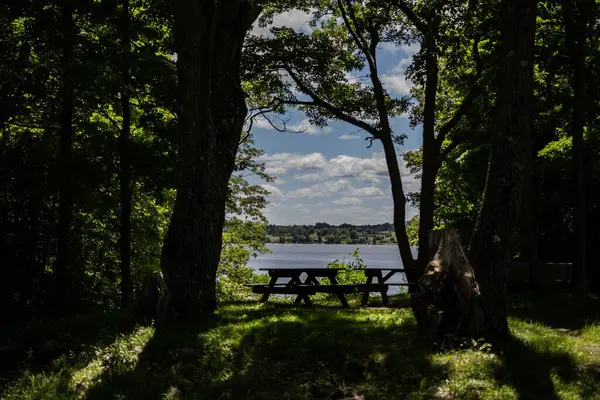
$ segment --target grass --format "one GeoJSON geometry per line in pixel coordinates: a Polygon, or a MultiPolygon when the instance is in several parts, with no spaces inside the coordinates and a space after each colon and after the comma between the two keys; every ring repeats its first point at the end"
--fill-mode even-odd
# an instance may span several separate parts
{"type": "MultiPolygon", "coordinates": [[[[3,400],[55,399],[312,399],[316,390],[342,389],[349,393],[363,393],[365,399],[600,399],[600,306],[600,302],[590,299],[579,301],[567,296],[555,296],[540,300],[514,297],[511,307],[511,339],[499,349],[480,342],[466,343],[464,349],[445,352],[427,346],[419,340],[410,308],[355,308],[344,310],[327,303],[311,308],[296,307],[283,303],[258,304],[253,302],[222,305],[217,314],[192,325],[167,327],[156,330],[152,327],[128,327],[119,333],[111,316],[96,319],[71,330],[84,329],[83,338],[73,346],[64,346],[62,352],[43,366],[36,362],[34,353],[17,374],[5,375],[3,400]]],[[[60,339],[56,330],[50,333],[60,339]]]]}

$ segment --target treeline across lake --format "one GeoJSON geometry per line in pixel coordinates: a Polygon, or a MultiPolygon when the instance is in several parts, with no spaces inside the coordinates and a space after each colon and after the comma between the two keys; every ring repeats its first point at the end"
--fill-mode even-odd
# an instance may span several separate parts
{"type": "Polygon", "coordinates": [[[267,243],[306,244],[396,244],[396,239],[393,224],[387,223],[372,225],[353,225],[349,224],[333,225],[325,223],[317,223],[314,225],[293,225],[289,226],[281,225],[268,225],[265,238],[267,243]]]}

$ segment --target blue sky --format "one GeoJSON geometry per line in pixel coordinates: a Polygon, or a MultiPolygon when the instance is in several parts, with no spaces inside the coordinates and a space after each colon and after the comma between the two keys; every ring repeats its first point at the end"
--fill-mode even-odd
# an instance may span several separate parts
{"type": "MultiPolygon", "coordinates": [[[[375,142],[371,148],[367,148],[368,142],[364,140],[367,135],[351,125],[338,121],[332,121],[323,129],[310,125],[302,112],[289,111],[287,127],[303,133],[281,133],[272,128],[267,120],[257,120],[252,129],[257,147],[266,151],[262,159],[266,164],[268,173],[277,177],[276,182],[262,185],[271,192],[266,214],[271,224],[312,224],[316,222],[366,224],[372,224],[392,221],[393,206],[387,169],[380,142],[375,142]]],[[[383,45],[379,52],[378,63],[382,79],[391,96],[407,95],[412,85],[404,79],[403,71],[410,63],[412,55],[418,50],[418,46],[396,47],[383,45]]],[[[399,155],[404,151],[417,148],[422,144],[421,128],[410,129],[407,117],[396,117],[391,122],[394,133],[406,133],[408,137],[403,146],[398,148],[399,155]]],[[[290,27],[304,32],[309,28],[307,23],[309,16],[300,11],[291,11],[275,17],[273,25],[290,27]]],[[[419,181],[409,175],[401,162],[405,191],[412,192],[419,190],[419,181]]],[[[268,29],[255,28],[254,33],[267,35],[268,29]]],[[[407,220],[418,211],[407,207],[407,220]]]]}

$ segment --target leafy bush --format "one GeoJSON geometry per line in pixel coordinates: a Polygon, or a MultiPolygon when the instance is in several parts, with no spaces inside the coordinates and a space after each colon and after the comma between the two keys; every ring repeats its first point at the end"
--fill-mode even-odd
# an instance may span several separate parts
{"type": "Polygon", "coordinates": [[[242,219],[233,218],[227,221],[227,231],[223,235],[223,244],[220,263],[217,273],[217,297],[219,301],[234,301],[245,300],[253,297],[251,290],[244,285],[248,283],[268,283],[268,277],[257,273],[247,266],[250,258],[271,251],[265,247],[264,238],[265,226],[262,222],[240,220],[242,219]]]}
{"type": "MultiPolygon", "coordinates": [[[[339,284],[358,284],[366,282],[366,275],[364,271],[367,267],[360,255],[359,248],[357,248],[349,254],[352,258],[348,261],[338,259],[329,264],[328,263],[328,268],[338,268],[340,270],[337,276],[337,280],[339,284]]],[[[358,294],[354,294],[350,296],[358,296],[358,294]]]]}

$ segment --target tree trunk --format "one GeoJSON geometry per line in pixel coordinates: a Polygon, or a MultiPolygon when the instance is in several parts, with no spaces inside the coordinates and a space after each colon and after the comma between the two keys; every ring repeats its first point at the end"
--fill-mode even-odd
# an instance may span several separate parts
{"type": "Polygon", "coordinates": [[[131,178],[131,167],[129,159],[130,142],[131,115],[129,89],[130,83],[130,59],[129,55],[130,49],[130,41],[129,37],[130,21],[129,0],[122,0],[122,66],[121,76],[122,80],[121,97],[122,114],[123,118],[119,144],[120,156],[120,185],[121,207],[120,241],[119,239],[120,251],[121,293],[121,308],[127,308],[130,306],[133,294],[133,286],[131,274],[131,203],[132,199],[131,178]]]}
{"type": "Polygon", "coordinates": [[[428,235],[434,229],[434,200],[435,182],[437,171],[438,149],[436,145],[435,134],[435,113],[438,83],[437,49],[434,38],[426,40],[426,80],[423,131],[423,161],[421,181],[421,189],[419,207],[419,250],[417,262],[417,271],[422,272],[431,259],[431,250],[428,245],[429,243],[428,235]]]}
{"type": "Polygon", "coordinates": [[[536,22],[536,0],[503,0],[502,5],[502,39],[501,54],[503,58],[498,78],[497,125],[482,204],[470,246],[469,259],[476,272],[484,304],[486,330],[490,340],[507,338],[508,334],[507,313],[507,267],[513,253],[515,234],[518,224],[523,184],[524,160],[524,139],[531,128],[531,120],[533,93],[533,70],[534,42],[536,22]]]}
{"type": "MultiPolygon", "coordinates": [[[[386,159],[391,185],[394,208],[394,212],[393,219],[397,242],[408,282],[416,282],[419,276],[419,272],[415,268],[415,262],[411,250],[406,228],[406,200],[402,183],[401,176],[396,153],[391,136],[386,136],[381,139],[386,159]]],[[[409,290],[413,291],[412,286],[409,290]]]]}
{"type": "Polygon", "coordinates": [[[460,236],[456,229],[446,229],[439,231],[431,231],[428,240],[428,246],[432,249],[437,249],[435,256],[427,265],[424,274],[418,279],[418,289],[411,297],[411,303],[421,334],[431,340],[444,340],[451,336],[456,339],[464,337],[480,337],[484,323],[484,314],[478,285],[473,271],[463,251],[460,236]]]}
{"type": "Polygon", "coordinates": [[[587,239],[585,188],[584,151],[584,128],[587,104],[585,79],[586,73],[585,59],[586,55],[586,30],[587,24],[585,16],[586,9],[585,0],[564,0],[562,8],[565,28],[567,49],[573,73],[573,90],[571,131],[572,137],[572,165],[575,183],[575,195],[573,208],[575,237],[575,253],[572,278],[572,291],[578,295],[585,295],[587,291],[586,243],[587,239]]]}
{"type": "Polygon", "coordinates": [[[74,31],[73,8],[69,1],[65,1],[61,9],[61,26],[63,37],[63,52],[61,66],[62,81],[59,153],[58,158],[60,174],[59,193],[58,227],[57,238],[58,242],[57,249],[57,256],[55,265],[56,287],[56,300],[59,311],[65,312],[70,307],[73,286],[72,275],[71,232],[72,228],[74,200],[73,187],[73,173],[71,165],[73,137],[74,91],[74,85],[71,66],[75,32],[74,31]]]}
{"type": "Polygon", "coordinates": [[[175,5],[175,35],[177,54],[180,144],[179,142],[179,174],[176,200],[162,255],[162,268],[168,289],[166,319],[196,319],[204,312],[213,312],[216,308],[215,279],[220,257],[228,182],[233,171],[236,154],[247,110],[240,80],[240,65],[242,46],[246,34],[261,11],[249,0],[225,0],[218,2],[201,2],[197,0],[176,0],[175,5]]]}
{"type": "Polygon", "coordinates": [[[533,292],[540,293],[544,293],[547,289],[547,282],[546,275],[539,254],[538,243],[535,226],[535,218],[533,177],[533,173],[535,162],[532,146],[532,136],[530,131],[525,132],[524,142],[525,156],[524,161],[523,186],[521,218],[521,228],[522,244],[526,258],[529,264],[529,283],[533,292]]]}

